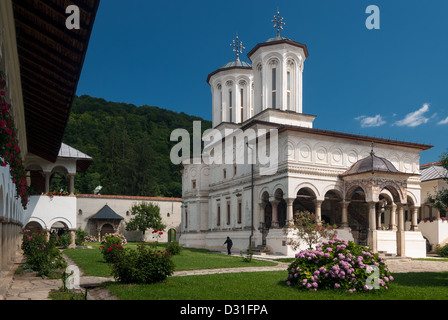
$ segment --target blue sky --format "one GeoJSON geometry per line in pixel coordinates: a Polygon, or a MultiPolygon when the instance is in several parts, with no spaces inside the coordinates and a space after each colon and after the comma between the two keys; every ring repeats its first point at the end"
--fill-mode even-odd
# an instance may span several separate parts
{"type": "Polygon", "coordinates": [[[138,106],[149,105],[198,116],[211,121],[211,91],[206,81],[207,75],[236,58],[230,45],[237,32],[245,47],[241,60],[250,62],[246,55],[255,45],[275,36],[276,32],[271,21],[278,8],[286,23],[280,35],[307,45],[309,56],[305,62],[304,75],[303,113],[317,115],[314,128],[434,145],[432,149],[421,153],[421,163],[437,161],[441,153],[447,151],[448,109],[448,1],[432,0],[425,1],[407,0],[321,0],[195,1],[103,0],[100,5],[79,84],[77,94],[86,94],[112,101],[130,103],[138,106]],[[369,30],[366,26],[368,5],[376,5],[380,11],[380,30],[369,30]]]}

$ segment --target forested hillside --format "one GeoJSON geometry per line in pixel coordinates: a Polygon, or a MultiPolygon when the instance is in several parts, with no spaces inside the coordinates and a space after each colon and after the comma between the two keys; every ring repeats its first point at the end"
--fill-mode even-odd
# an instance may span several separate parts
{"type": "Polygon", "coordinates": [[[172,164],[170,160],[170,151],[175,142],[170,142],[170,133],[177,128],[187,129],[191,134],[194,120],[202,120],[202,131],[211,127],[211,122],[200,118],[151,106],[139,106],[123,103],[110,102],[103,99],[84,95],[75,98],[71,111],[63,142],[93,157],[94,161],[86,173],[77,174],[75,181],[75,188],[78,193],[92,193],[96,186],[103,185],[102,194],[121,195],[156,196],[181,197],[181,179],[180,166],[172,164]]]}

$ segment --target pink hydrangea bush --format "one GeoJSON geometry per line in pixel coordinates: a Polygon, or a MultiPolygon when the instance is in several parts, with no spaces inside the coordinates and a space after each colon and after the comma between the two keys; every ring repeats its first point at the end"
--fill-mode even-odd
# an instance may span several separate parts
{"type": "Polygon", "coordinates": [[[316,249],[311,249],[303,250],[296,254],[296,259],[288,266],[288,276],[286,282],[287,285],[300,289],[311,290],[315,291],[325,289],[331,289],[344,290],[352,293],[356,291],[368,291],[376,289],[380,291],[388,290],[390,282],[394,280],[393,276],[382,259],[367,247],[356,245],[351,241],[346,241],[338,239],[334,239],[316,246],[316,249]]]}

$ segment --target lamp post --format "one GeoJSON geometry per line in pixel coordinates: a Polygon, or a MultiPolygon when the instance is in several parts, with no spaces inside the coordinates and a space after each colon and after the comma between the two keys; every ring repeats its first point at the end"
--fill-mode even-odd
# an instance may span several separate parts
{"type": "Polygon", "coordinates": [[[251,165],[251,234],[249,238],[249,247],[251,251],[252,249],[252,242],[254,226],[253,223],[254,225],[254,169],[253,152],[253,148],[250,146],[249,145],[248,141],[246,144],[249,149],[250,147],[251,151],[252,158],[251,165]]]}

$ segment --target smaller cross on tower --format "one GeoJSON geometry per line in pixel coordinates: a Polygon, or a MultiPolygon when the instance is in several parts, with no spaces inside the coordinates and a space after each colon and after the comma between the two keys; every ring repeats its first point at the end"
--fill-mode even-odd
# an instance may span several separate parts
{"type": "Polygon", "coordinates": [[[274,22],[274,28],[277,29],[277,37],[281,36],[280,35],[280,30],[284,29],[283,28],[283,24],[284,26],[285,24],[283,21],[283,17],[281,17],[278,10],[277,11],[277,15],[274,15],[274,20],[271,21],[274,22]]]}
{"type": "Polygon", "coordinates": [[[243,52],[241,51],[246,48],[243,46],[242,45],[242,41],[239,40],[238,35],[236,35],[236,39],[234,39],[230,45],[231,46],[233,47],[233,51],[236,52],[236,60],[239,61],[239,54],[243,52]]]}

